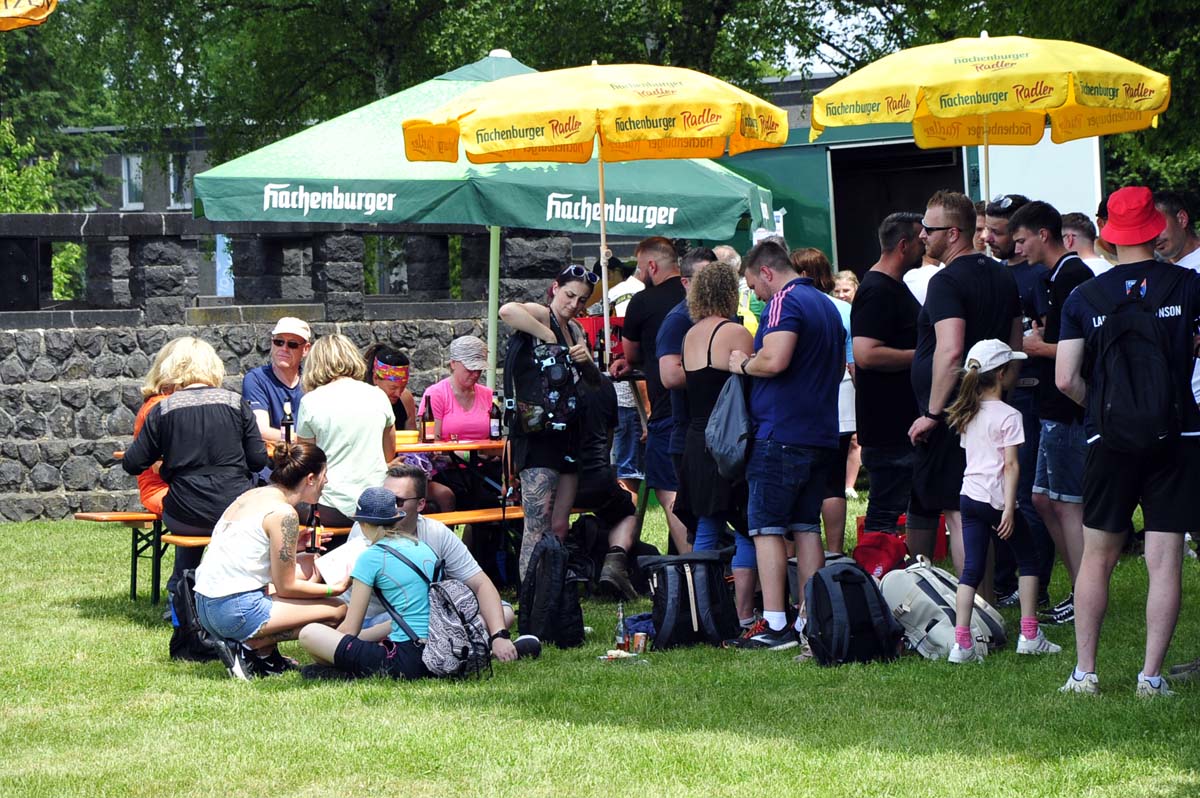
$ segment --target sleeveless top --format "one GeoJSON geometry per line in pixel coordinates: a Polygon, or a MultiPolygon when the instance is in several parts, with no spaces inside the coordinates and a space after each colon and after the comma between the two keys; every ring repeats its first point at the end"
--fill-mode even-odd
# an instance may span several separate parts
{"type": "Polygon", "coordinates": [[[724,325],[734,323],[726,319],[714,327],[708,343],[707,352],[707,362],[704,368],[692,371],[685,369],[687,389],[687,399],[690,418],[689,424],[690,428],[703,430],[706,426],[710,415],[721,391],[730,376],[730,372],[714,368],[712,364],[712,347],[717,333],[724,325]]]}
{"type": "Polygon", "coordinates": [[[219,598],[249,591],[260,590],[270,582],[270,540],[262,525],[266,516],[287,505],[278,505],[266,511],[258,519],[227,519],[224,515],[215,525],[210,543],[196,572],[195,592],[210,598],[219,598]]]}

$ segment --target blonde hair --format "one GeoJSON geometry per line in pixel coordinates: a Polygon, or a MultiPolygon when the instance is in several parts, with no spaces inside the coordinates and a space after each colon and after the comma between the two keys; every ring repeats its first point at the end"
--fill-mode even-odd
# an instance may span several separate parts
{"type": "Polygon", "coordinates": [[[171,355],[182,338],[176,338],[169,341],[160,348],[144,378],[141,388],[142,399],[148,399],[153,396],[169,392],[175,388],[175,384],[165,379],[163,372],[163,364],[171,355]]]}
{"type": "Polygon", "coordinates": [[[348,377],[357,381],[362,380],[366,372],[366,365],[361,355],[353,344],[346,336],[336,333],[319,338],[313,345],[305,361],[305,367],[302,381],[304,392],[310,392],[341,377],[348,377]]]}
{"type": "Polygon", "coordinates": [[[186,336],[175,339],[169,343],[171,350],[162,360],[158,370],[160,384],[174,386],[180,388],[197,383],[219,388],[225,376],[225,367],[215,350],[209,343],[194,337],[186,336]]]}
{"type": "Polygon", "coordinates": [[[980,410],[982,392],[993,387],[1001,381],[1012,361],[997,368],[982,372],[979,360],[969,359],[963,372],[957,397],[946,411],[948,424],[961,435],[980,410]]]}
{"type": "Polygon", "coordinates": [[[718,261],[705,267],[692,279],[687,298],[687,305],[690,317],[695,321],[712,316],[729,318],[736,314],[738,306],[738,274],[732,265],[718,261]]]}
{"type": "Polygon", "coordinates": [[[855,272],[847,269],[848,270],[841,270],[834,275],[834,282],[835,284],[840,281],[847,281],[857,288],[860,285],[859,280],[855,272]]]}

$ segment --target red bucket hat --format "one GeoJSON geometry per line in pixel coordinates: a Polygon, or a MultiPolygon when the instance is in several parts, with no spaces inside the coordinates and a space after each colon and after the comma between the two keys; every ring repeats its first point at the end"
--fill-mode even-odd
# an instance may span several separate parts
{"type": "Polygon", "coordinates": [[[1165,229],[1166,221],[1162,213],[1157,210],[1150,189],[1142,186],[1132,186],[1118,189],[1107,200],[1108,220],[1100,232],[1104,240],[1119,246],[1130,246],[1142,244],[1152,241],[1165,229]]]}

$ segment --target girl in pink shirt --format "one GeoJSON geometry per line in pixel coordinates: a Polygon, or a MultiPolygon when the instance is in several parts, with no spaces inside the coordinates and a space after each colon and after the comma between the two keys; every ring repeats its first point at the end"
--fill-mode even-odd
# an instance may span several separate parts
{"type": "Polygon", "coordinates": [[[976,343],[967,354],[965,371],[957,398],[948,410],[949,424],[958,432],[967,457],[960,499],[964,560],[957,595],[956,642],[948,658],[951,663],[982,662],[987,646],[972,639],[970,624],[977,588],[984,572],[989,545],[993,536],[1011,547],[1019,568],[1018,588],[1021,608],[1021,627],[1017,648],[1018,654],[1046,654],[1059,652],[1061,647],[1046,640],[1036,618],[1038,557],[1034,541],[1022,514],[1017,511],[1016,495],[1019,477],[1018,448],[1025,441],[1021,413],[1001,400],[1002,392],[1009,387],[1017,372],[1011,361],[1027,358],[1023,352],[1013,352],[1007,344],[993,338],[976,343]]]}

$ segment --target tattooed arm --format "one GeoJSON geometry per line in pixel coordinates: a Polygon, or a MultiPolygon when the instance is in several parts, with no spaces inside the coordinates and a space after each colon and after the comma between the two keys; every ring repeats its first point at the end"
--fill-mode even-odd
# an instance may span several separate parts
{"type": "Polygon", "coordinates": [[[285,510],[270,513],[264,518],[263,527],[270,541],[270,570],[276,596],[280,598],[325,598],[343,593],[349,586],[349,578],[332,585],[328,585],[296,579],[296,551],[299,538],[299,520],[294,508],[289,507],[285,510]]]}

